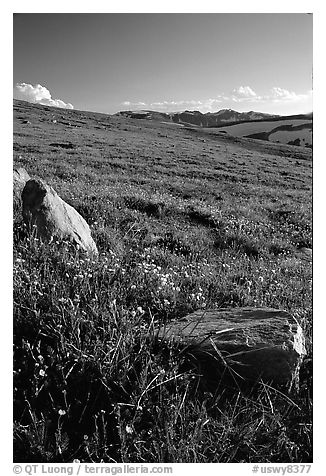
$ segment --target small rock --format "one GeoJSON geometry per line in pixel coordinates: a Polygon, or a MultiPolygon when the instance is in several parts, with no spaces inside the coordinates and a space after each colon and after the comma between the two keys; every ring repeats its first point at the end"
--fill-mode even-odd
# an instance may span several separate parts
{"type": "Polygon", "coordinates": [[[311,261],[312,259],[312,249],[310,248],[305,247],[301,247],[298,251],[299,255],[302,258],[300,259],[311,261]]]}
{"type": "Polygon", "coordinates": [[[85,251],[97,254],[97,248],[95,243],[91,236],[91,232],[89,226],[81,215],[71,206],[61,199],[54,189],[38,178],[27,181],[22,193],[23,207],[23,218],[28,226],[36,225],[37,234],[40,238],[50,241],[55,237],[64,240],[69,240],[80,246],[85,251]]]}

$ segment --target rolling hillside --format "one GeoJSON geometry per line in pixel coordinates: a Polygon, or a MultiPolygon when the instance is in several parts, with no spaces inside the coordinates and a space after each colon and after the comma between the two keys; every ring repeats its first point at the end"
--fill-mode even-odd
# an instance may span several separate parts
{"type": "Polygon", "coordinates": [[[222,128],[218,128],[218,131],[224,133],[237,137],[245,137],[274,142],[278,142],[291,145],[295,145],[305,147],[312,147],[312,129],[313,127],[312,120],[308,117],[304,119],[297,119],[295,116],[291,119],[281,119],[269,121],[249,122],[245,122],[238,124],[230,125],[222,128]]]}

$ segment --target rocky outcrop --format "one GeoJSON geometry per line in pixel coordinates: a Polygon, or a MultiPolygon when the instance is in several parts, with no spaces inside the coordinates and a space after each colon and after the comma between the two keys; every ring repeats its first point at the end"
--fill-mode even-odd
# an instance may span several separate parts
{"type": "Polygon", "coordinates": [[[40,238],[49,241],[56,238],[73,242],[86,252],[97,253],[97,247],[92,237],[89,226],[81,215],[71,206],[61,199],[54,189],[38,178],[27,181],[22,193],[23,209],[23,217],[25,222],[30,228],[34,226],[37,234],[40,238]]]}
{"type": "Polygon", "coordinates": [[[195,312],[185,317],[166,324],[165,328],[158,331],[158,339],[169,342],[173,342],[179,346],[183,355],[210,388],[215,387],[224,379],[242,384],[244,382],[251,384],[260,380],[290,387],[296,382],[302,360],[306,353],[303,332],[296,320],[288,312],[272,309],[240,308],[238,309],[220,309],[195,312]]]}

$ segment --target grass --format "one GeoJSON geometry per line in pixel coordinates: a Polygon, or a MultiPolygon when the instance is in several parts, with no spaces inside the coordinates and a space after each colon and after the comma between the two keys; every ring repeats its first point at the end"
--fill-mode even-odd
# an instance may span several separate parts
{"type": "Polygon", "coordinates": [[[14,459],[19,462],[69,462],[76,458],[90,462],[308,462],[312,460],[311,430],[312,416],[310,360],[303,369],[299,391],[288,394],[261,383],[254,392],[212,392],[200,386],[195,369],[185,369],[177,348],[158,343],[153,329],[172,318],[181,317],[197,309],[248,306],[265,306],[287,310],[297,317],[305,328],[311,358],[311,262],[302,256],[300,247],[311,247],[311,152],[303,148],[270,145],[248,140],[236,142],[218,136],[213,132],[193,131],[153,122],[42,107],[15,102],[14,163],[27,168],[29,175],[39,175],[57,190],[61,197],[77,209],[88,222],[99,251],[98,257],[88,257],[78,252],[68,243],[43,243],[25,229],[19,211],[15,210],[14,236],[14,459]]]}

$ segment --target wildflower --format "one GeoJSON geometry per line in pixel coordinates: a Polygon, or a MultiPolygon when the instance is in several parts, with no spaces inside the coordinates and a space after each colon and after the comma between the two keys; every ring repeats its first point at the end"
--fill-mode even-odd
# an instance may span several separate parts
{"type": "Polygon", "coordinates": [[[132,426],[128,425],[126,425],[126,426],[125,430],[126,428],[126,433],[131,434],[133,433],[133,429],[132,426]]]}
{"type": "Polygon", "coordinates": [[[64,416],[66,413],[66,411],[61,409],[58,411],[58,413],[60,416],[64,416]]]}
{"type": "Polygon", "coordinates": [[[39,374],[42,378],[43,377],[45,376],[45,371],[42,369],[40,369],[39,374]]]}

